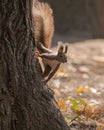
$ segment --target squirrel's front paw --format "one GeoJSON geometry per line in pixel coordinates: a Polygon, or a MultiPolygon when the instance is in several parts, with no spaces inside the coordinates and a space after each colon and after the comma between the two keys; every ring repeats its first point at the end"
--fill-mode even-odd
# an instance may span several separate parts
{"type": "Polygon", "coordinates": [[[40,56],[40,52],[39,51],[35,51],[35,56],[39,57],[40,56]]]}

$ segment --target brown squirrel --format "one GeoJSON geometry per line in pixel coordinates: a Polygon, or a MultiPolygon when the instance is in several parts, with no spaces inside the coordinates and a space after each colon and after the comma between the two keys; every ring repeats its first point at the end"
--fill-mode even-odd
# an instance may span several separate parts
{"type": "Polygon", "coordinates": [[[61,63],[63,63],[67,62],[67,58],[66,54],[67,52],[68,46],[65,46],[65,51],[63,51],[64,47],[61,45],[59,48],[57,53],[55,53],[50,49],[49,48],[51,45],[51,41],[53,36],[54,28],[54,22],[53,17],[52,10],[48,4],[46,3],[40,2],[38,1],[37,0],[33,6],[33,18],[34,22],[35,38],[38,51],[35,51],[35,54],[40,57],[41,57],[44,65],[44,69],[45,68],[43,73],[43,77],[46,78],[45,81],[46,83],[53,77],[55,73],[58,69],[61,63]]]}
{"type": "Polygon", "coordinates": [[[35,52],[37,56],[41,57],[43,61],[45,69],[44,68],[43,76],[44,78],[47,77],[45,80],[46,83],[52,78],[60,66],[61,63],[63,63],[67,62],[67,56],[66,55],[68,48],[67,44],[65,47],[65,52],[64,50],[63,52],[64,48],[62,45],[61,45],[58,50],[58,52],[56,52],[56,53],[51,50],[46,48],[40,43],[38,43],[38,46],[40,46],[39,49],[40,47],[43,53],[39,53],[39,51],[37,51],[35,52]]]}

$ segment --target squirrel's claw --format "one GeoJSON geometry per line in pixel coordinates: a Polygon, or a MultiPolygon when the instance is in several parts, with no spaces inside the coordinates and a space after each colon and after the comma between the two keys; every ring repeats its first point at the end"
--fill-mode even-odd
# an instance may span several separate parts
{"type": "Polygon", "coordinates": [[[35,51],[35,56],[39,57],[40,56],[40,52],[39,51],[35,51]]]}

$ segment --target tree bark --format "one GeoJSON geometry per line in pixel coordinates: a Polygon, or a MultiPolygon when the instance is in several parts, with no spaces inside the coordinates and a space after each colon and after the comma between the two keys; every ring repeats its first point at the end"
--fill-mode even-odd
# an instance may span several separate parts
{"type": "Polygon", "coordinates": [[[32,11],[32,0],[3,0],[0,4],[0,17],[2,17],[0,21],[0,77],[0,130],[69,130],[69,128],[62,115],[54,99],[54,95],[52,91],[43,84],[42,79],[41,72],[38,61],[34,55],[34,50],[35,46],[33,29],[32,16],[31,9],[32,11]]]}

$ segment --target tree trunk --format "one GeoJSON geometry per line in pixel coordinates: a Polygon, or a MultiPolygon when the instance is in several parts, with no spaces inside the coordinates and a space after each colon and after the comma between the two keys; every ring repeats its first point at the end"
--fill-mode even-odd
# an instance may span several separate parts
{"type": "Polygon", "coordinates": [[[53,92],[43,84],[42,79],[41,72],[38,61],[34,55],[34,49],[35,45],[33,33],[33,27],[31,10],[32,8],[32,0],[3,0],[0,4],[1,13],[2,19],[0,19],[1,24],[0,25],[0,39],[1,37],[0,44],[0,130],[69,130],[69,128],[62,115],[56,103],[55,104],[54,96],[53,92]]]}

